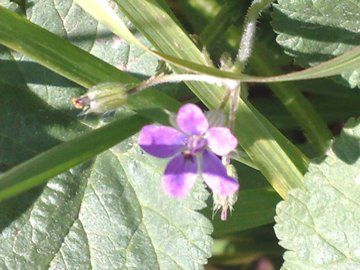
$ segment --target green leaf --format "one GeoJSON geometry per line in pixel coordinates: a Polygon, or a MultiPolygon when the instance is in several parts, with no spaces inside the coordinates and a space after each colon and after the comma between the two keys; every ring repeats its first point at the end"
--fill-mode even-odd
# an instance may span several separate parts
{"type": "MultiPolygon", "coordinates": [[[[273,16],[273,22],[274,30],[278,33],[277,42],[285,48],[286,52],[295,57],[301,65],[305,66],[317,64],[333,58],[346,52],[360,44],[359,39],[360,23],[359,19],[360,9],[360,2],[351,0],[331,1],[325,2],[321,0],[306,1],[300,0],[279,0],[277,5],[274,5],[275,9],[273,16]]],[[[353,70],[341,73],[342,77],[347,80],[347,83],[352,87],[360,86],[360,69],[353,70]]]]}
{"type": "Polygon", "coordinates": [[[36,198],[40,190],[25,194],[2,204],[0,217],[2,232],[0,236],[1,246],[0,269],[62,269],[66,268],[77,269],[112,269],[116,268],[169,269],[197,269],[206,262],[206,258],[210,256],[211,239],[208,235],[212,230],[210,222],[193,209],[203,208],[204,190],[201,186],[185,200],[178,201],[168,197],[163,192],[161,186],[161,169],[165,165],[163,161],[150,157],[142,152],[137,146],[135,137],[102,154],[93,162],[79,166],[51,180],[41,191],[40,197],[36,198]]]}
{"type": "MultiPolygon", "coordinates": [[[[210,255],[212,226],[206,218],[195,211],[204,207],[207,193],[200,183],[185,200],[175,200],[166,196],[161,189],[161,175],[166,162],[146,156],[138,147],[135,136],[88,162],[57,176],[42,186],[0,204],[0,269],[122,269],[127,268],[140,269],[200,269],[210,255]]],[[[78,117],[70,102],[72,97],[80,95],[83,91],[79,86],[33,62],[27,57],[1,47],[0,56],[0,87],[2,95],[0,101],[0,162],[3,179],[12,172],[7,170],[35,155],[36,164],[22,163],[14,173],[32,174],[33,172],[54,173],[48,165],[72,165],[88,158],[88,154],[101,145],[107,147],[102,140],[121,140],[140,127],[139,116],[119,115],[122,119],[89,133],[93,126],[102,126],[102,122],[92,121],[91,116],[84,118],[78,117]],[[101,131],[114,127],[108,138],[101,131]],[[71,159],[64,154],[72,152],[71,159]],[[51,148],[49,152],[36,156],[51,148]],[[55,152],[65,148],[66,152],[55,152]]],[[[105,30],[70,1],[37,1],[27,8],[27,16],[41,25],[60,35],[71,39],[78,45],[105,59],[109,62],[141,76],[153,74],[157,59],[121,41],[105,30]]],[[[15,30],[11,41],[18,47],[25,48],[29,56],[33,56],[85,86],[93,85],[102,81],[137,81],[133,77],[89,55],[38,27],[34,27],[25,20],[1,8],[0,20],[11,19],[6,26],[15,30]]],[[[151,90],[142,95],[135,96],[128,101],[139,109],[145,109],[158,104],[165,105],[173,111],[178,103],[151,90]]],[[[9,37],[1,33],[0,39],[9,37]]]]}
{"type": "Polygon", "coordinates": [[[324,160],[314,160],[309,167],[309,171],[305,176],[304,188],[291,190],[286,200],[278,205],[275,230],[282,246],[288,250],[284,256],[285,262],[282,269],[307,270],[360,269],[360,226],[359,222],[360,218],[359,206],[360,202],[360,121],[352,119],[346,125],[340,137],[336,139],[324,160]]]}

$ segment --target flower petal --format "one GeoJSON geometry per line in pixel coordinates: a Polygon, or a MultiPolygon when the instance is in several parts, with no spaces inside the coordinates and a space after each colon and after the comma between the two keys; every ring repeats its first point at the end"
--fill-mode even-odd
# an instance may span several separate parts
{"type": "Polygon", "coordinates": [[[196,157],[186,157],[181,154],[175,157],[170,161],[165,170],[163,178],[163,187],[166,193],[171,196],[179,198],[183,197],[187,194],[194,184],[198,175],[197,162],[196,157]]]}
{"type": "Polygon", "coordinates": [[[239,184],[237,180],[228,176],[225,166],[222,164],[220,159],[212,153],[208,151],[204,151],[203,156],[202,175],[206,183],[214,193],[220,194],[222,196],[228,196],[236,192],[239,188],[239,184]]]}
{"type": "Polygon", "coordinates": [[[154,125],[147,125],[142,128],[139,135],[138,142],[143,150],[152,155],[160,158],[164,158],[169,157],[174,155],[178,152],[184,147],[186,140],[186,136],[177,130],[173,128],[164,126],[154,125]]]}
{"type": "Polygon", "coordinates": [[[226,155],[237,147],[237,140],[236,138],[231,132],[228,128],[222,127],[214,127],[212,128],[211,128],[206,132],[205,137],[207,140],[209,148],[217,155],[222,156],[226,155]]]}
{"type": "Polygon", "coordinates": [[[184,132],[188,134],[195,135],[200,135],[204,133],[205,133],[209,126],[208,122],[206,117],[202,111],[199,107],[193,104],[184,104],[179,110],[177,114],[177,123],[180,129],[184,132]]]}

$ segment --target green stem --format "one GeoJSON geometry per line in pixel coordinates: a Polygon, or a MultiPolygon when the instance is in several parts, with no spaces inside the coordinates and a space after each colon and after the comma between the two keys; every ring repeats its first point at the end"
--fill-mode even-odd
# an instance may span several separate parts
{"type": "Polygon", "coordinates": [[[254,0],[249,8],[245,18],[244,24],[244,28],[241,39],[237,57],[237,61],[242,70],[245,68],[246,64],[252,53],[252,49],[254,41],[256,30],[256,26],[257,20],[260,14],[269,4],[273,2],[273,0],[254,0]]]}

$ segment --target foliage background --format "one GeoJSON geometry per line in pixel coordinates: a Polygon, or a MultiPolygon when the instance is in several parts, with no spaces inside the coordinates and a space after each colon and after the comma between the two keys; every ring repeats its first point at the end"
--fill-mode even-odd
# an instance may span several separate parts
{"type": "MultiPolygon", "coordinates": [[[[332,136],[337,135],[349,117],[359,115],[358,70],[341,72],[341,78],[273,83],[268,85],[249,83],[249,98],[240,104],[235,131],[247,162],[257,170],[235,161],[241,184],[241,189],[234,213],[226,223],[212,218],[209,195],[200,182],[186,200],[178,201],[165,196],[160,187],[161,174],[166,162],[149,157],[137,147],[135,133],[149,121],[167,122],[161,108],[175,112],[181,102],[201,102],[208,108],[216,108],[223,94],[222,87],[196,82],[169,85],[147,90],[129,99],[129,104],[112,116],[79,116],[70,99],[86,92],[85,88],[103,82],[136,82],[155,74],[157,57],[114,35],[72,1],[0,1],[0,65],[0,170],[0,198],[13,197],[1,203],[0,222],[0,267],[6,269],[197,269],[207,263],[207,268],[229,269],[237,267],[256,269],[258,260],[269,257],[277,270],[282,263],[282,251],[272,230],[276,204],[291,190],[289,197],[277,207],[276,232],[282,246],[292,251],[285,252],[283,269],[355,269],[358,262],[357,250],[358,214],[355,210],[344,216],[344,212],[358,204],[357,185],[359,147],[357,121],[351,120],[342,136],[336,140],[326,158],[322,158],[332,136]],[[20,16],[55,34],[58,38],[22,20],[20,16]],[[320,157],[311,163],[303,184],[303,175],[307,169],[308,158],[320,157]],[[105,152],[84,163],[77,165],[108,148],[105,152]],[[11,196],[35,186],[39,186],[17,196],[11,196]],[[328,201],[337,202],[329,207],[328,201]],[[67,41],[82,49],[71,46],[67,41]]],[[[246,73],[269,76],[299,69],[294,63],[307,67],[341,54],[358,45],[360,2],[343,0],[336,4],[319,1],[288,1],[282,0],[263,13],[258,22],[258,33],[246,73]]],[[[162,1],[149,1],[108,2],[137,38],[146,45],[171,56],[204,64],[200,50],[205,45],[216,65],[225,50],[235,57],[241,35],[244,16],[251,1],[168,1],[169,7],[162,1]],[[201,45],[197,46],[183,33],[198,33],[201,45]]],[[[174,72],[182,72],[177,66],[174,72]]]]}

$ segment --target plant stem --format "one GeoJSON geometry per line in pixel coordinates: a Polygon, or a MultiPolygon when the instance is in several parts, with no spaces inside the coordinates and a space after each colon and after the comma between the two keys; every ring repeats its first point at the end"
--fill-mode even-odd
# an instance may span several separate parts
{"type": "Polygon", "coordinates": [[[244,29],[242,35],[238,52],[236,58],[241,70],[244,70],[247,62],[251,55],[253,46],[256,29],[256,23],[259,16],[263,9],[265,9],[269,4],[273,2],[273,0],[254,0],[249,8],[245,18],[244,25],[244,29]]]}
{"type": "Polygon", "coordinates": [[[137,93],[145,89],[158,85],[168,83],[177,83],[187,81],[194,81],[205,82],[211,84],[221,84],[227,81],[233,81],[231,80],[225,79],[207,75],[205,74],[170,74],[172,75],[167,75],[155,77],[153,77],[147,80],[143,81],[136,86],[132,88],[127,91],[127,94],[130,95],[137,93]]]}

